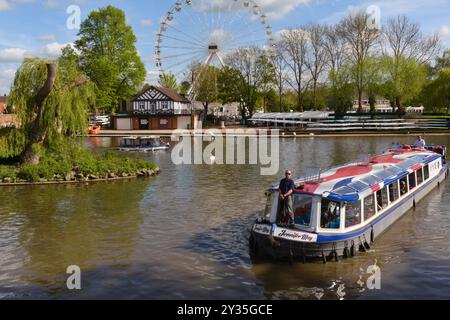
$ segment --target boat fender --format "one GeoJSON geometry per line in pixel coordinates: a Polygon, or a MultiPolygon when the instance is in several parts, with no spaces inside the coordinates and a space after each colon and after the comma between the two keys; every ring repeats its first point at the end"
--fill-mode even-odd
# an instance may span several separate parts
{"type": "Polygon", "coordinates": [[[374,231],[373,226],[372,224],[371,229],[370,240],[372,244],[374,241],[374,231]]]}
{"type": "Polygon", "coordinates": [[[337,248],[336,249],[336,245],[337,244],[333,243],[333,256],[335,261],[337,262],[338,260],[338,255],[336,250],[337,248]]]}
{"type": "Polygon", "coordinates": [[[349,255],[348,243],[349,242],[345,241],[345,246],[343,252],[343,258],[346,259],[350,256],[349,255]]]}
{"type": "Polygon", "coordinates": [[[413,201],[413,208],[416,208],[416,202],[414,198],[413,201]]]}
{"type": "Polygon", "coordinates": [[[361,241],[360,236],[359,239],[359,252],[366,252],[366,250],[364,246],[361,241]]]}
{"type": "Polygon", "coordinates": [[[304,243],[302,246],[302,257],[303,263],[306,263],[306,257],[304,247],[304,243]]]}
{"type": "Polygon", "coordinates": [[[354,240],[350,241],[352,242],[350,249],[350,254],[352,257],[355,256],[355,249],[354,240]]]}
{"type": "Polygon", "coordinates": [[[323,264],[326,264],[327,263],[325,255],[323,249],[322,250],[322,258],[323,264]]]}
{"type": "Polygon", "coordinates": [[[365,235],[366,234],[363,235],[364,239],[364,245],[365,249],[370,250],[370,246],[367,241],[365,235]]]}
{"type": "Polygon", "coordinates": [[[291,266],[294,262],[294,256],[292,248],[290,248],[289,253],[289,263],[291,266]]]}

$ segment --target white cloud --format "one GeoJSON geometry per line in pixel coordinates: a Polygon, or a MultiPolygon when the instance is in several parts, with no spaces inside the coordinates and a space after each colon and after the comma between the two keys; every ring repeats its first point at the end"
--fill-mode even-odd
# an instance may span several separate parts
{"type": "Polygon", "coordinates": [[[151,27],[153,24],[153,20],[149,19],[144,19],[140,21],[141,26],[147,27],[151,27]]]}
{"type": "Polygon", "coordinates": [[[0,0],[0,12],[3,11],[9,10],[11,7],[11,3],[9,1],[5,0],[0,0]]]}
{"type": "Polygon", "coordinates": [[[10,89],[10,87],[15,75],[16,69],[8,68],[9,69],[2,68],[4,67],[0,65],[0,95],[8,94],[10,89]]]}
{"type": "Polygon", "coordinates": [[[445,25],[443,26],[442,26],[439,32],[440,35],[442,39],[446,39],[450,38],[450,26],[446,25],[445,25]]]}
{"type": "Polygon", "coordinates": [[[375,6],[379,7],[382,20],[383,19],[399,15],[406,15],[415,12],[432,12],[444,8],[448,8],[448,0],[417,0],[413,1],[409,0],[376,0],[374,1],[367,1],[357,5],[358,6],[348,6],[346,10],[335,12],[320,22],[333,23],[339,20],[354,10],[366,10],[370,6],[375,6]]]}
{"type": "Polygon", "coordinates": [[[0,62],[21,62],[24,58],[27,51],[23,49],[17,48],[6,48],[8,49],[4,49],[0,50],[0,62]]]}

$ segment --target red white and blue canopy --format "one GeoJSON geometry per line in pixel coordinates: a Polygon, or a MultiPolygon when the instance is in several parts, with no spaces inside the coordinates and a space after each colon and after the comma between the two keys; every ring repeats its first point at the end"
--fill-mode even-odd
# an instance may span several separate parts
{"type": "MultiPolygon", "coordinates": [[[[303,193],[325,197],[331,200],[340,202],[342,201],[349,202],[359,200],[393,182],[400,179],[442,156],[434,152],[423,150],[401,150],[395,151],[390,151],[380,155],[370,157],[364,161],[348,164],[330,169],[320,174],[320,181],[311,182],[301,178],[295,179],[296,186],[302,185],[302,189],[295,190],[296,193],[303,193]]],[[[278,189],[278,185],[274,185],[272,189],[278,189]]]]}

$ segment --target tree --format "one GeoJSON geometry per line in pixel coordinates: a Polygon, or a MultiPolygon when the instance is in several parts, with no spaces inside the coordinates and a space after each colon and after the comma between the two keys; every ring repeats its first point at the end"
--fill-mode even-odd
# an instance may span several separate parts
{"type": "Polygon", "coordinates": [[[385,70],[389,71],[384,73],[390,75],[384,86],[389,95],[394,101],[397,112],[404,112],[403,104],[402,101],[410,101],[419,95],[424,85],[425,85],[427,73],[425,65],[419,63],[413,58],[407,58],[401,57],[397,58],[388,56],[384,56],[382,60],[382,64],[385,70]],[[396,69],[396,73],[395,77],[391,77],[390,71],[396,69]]]}
{"type": "Polygon", "coordinates": [[[277,89],[278,93],[278,108],[279,112],[283,112],[283,95],[284,87],[286,80],[286,63],[283,54],[282,47],[278,41],[270,52],[270,59],[273,66],[274,76],[274,83],[277,89]]]}
{"type": "Polygon", "coordinates": [[[309,36],[308,48],[306,62],[306,66],[309,71],[311,76],[312,86],[312,92],[314,109],[318,108],[317,86],[320,78],[325,70],[327,54],[325,43],[324,35],[326,31],[326,27],[318,24],[309,24],[305,29],[309,36]]]}
{"type": "Polygon", "coordinates": [[[291,77],[286,78],[287,83],[297,92],[297,108],[301,113],[303,110],[303,102],[304,94],[308,88],[311,79],[305,77],[306,63],[306,58],[308,38],[307,33],[299,28],[297,29],[289,29],[281,33],[281,44],[283,52],[283,56],[290,72],[291,77]]]}
{"type": "Polygon", "coordinates": [[[218,98],[218,90],[217,79],[219,70],[212,66],[200,66],[200,68],[203,68],[202,72],[199,72],[199,78],[195,82],[195,86],[193,89],[196,93],[196,100],[201,102],[204,108],[204,119],[206,120],[208,113],[208,108],[210,103],[216,101],[218,98]]]}
{"type": "Polygon", "coordinates": [[[334,71],[330,71],[329,78],[330,76],[330,81],[334,84],[331,90],[331,108],[336,112],[334,113],[338,116],[345,114],[350,107],[351,109],[352,103],[353,85],[351,81],[352,77],[352,66],[347,65],[343,65],[342,67],[334,71]]]}
{"type": "Polygon", "coordinates": [[[177,80],[174,74],[170,73],[164,73],[166,74],[161,74],[158,80],[158,84],[163,87],[170,88],[175,90],[179,89],[178,88],[177,80]]]}
{"type": "Polygon", "coordinates": [[[362,98],[365,87],[365,80],[366,74],[365,65],[365,61],[369,54],[372,47],[374,46],[378,39],[380,34],[379,30],[369,24],[369,15],[363,12],[358,12],[354,14],[350,14],[340,22],[337,28],[340,36],[345,40],[349,47],[351,59],[354,65],[354,81],[358,95],[358,111],[362,112],[362,98]]]}
{"type": "Polygon", "coordinates": [[[263,110],[266,111],[270,92],[272,89],[275,83],[276,74],[275,69],[272,63],[265,52],[262,52],[257,59],[256,64],[257,71],[256,71],[259,75],[260,80],[259,87],[260,88],[259,92],[262,96],[263,110]]]}
{"type": "Polygon", "coordinates": [[[421,94],[421,99],[423,102],[426,110],[434,112],[440,112],[445,111],[448,115],[450,112],[450,67],[440,73],[438,77],[425,86],[421,94]]]}
{"type": "MultiPolygon", "coordinates": [[[[383,31],[385,47],[384,50],[386,72],[389,77],[389,81],[393,87],[391,92],[394,94],[395,106],[398,111],[403,112],[402,99],[404,99],[402,89],[404,87],[401,82],[404,77],[404,72],[409,72],[408,68],[415,62],[417,64],[426,64],[436,54],[439,47],[439,37],[436,35],[425,37],[420,30],[420,25],[410,22],[406,16],[399,16],[389,19],[386,26],[383,31]]],[[[420,87],[416,87],[419,91],[420,93],[420,87]]]]}
{"type": "Polygon", "coordinates": [[[97,107],[110,111],[114,111],[118,106],[121,101],[126,100],[136,93],[136,89],[143,84],[146,76],[146,71],[135,46],[136,38],[131,27],[127,25],[125,15],[123,11],[112,6],[107,6],[96,11],[92,11],[89,15],[87,19],[82,22],[79,33],[80,39],[75,42],[75,47],[80,51],[80,61],[82,69],[96,85],[97,107]]]}
{"type": "Polygon", "coordinates": [[[43,148],[57,144],[61,137],[72,136],[82,133],[87,125],[87,108],[95,102],[95,87],[79,68],[73,50],[69,48],[65,48],[61,57],[56,61],[47,61],[39,59],[25,59],[21,67],[17,70],[11,90],[10,101],[15,106],[21,130],[25,131],[26,141],[25,146],[20,156],[22,163],[28,163],[39,164],[40,156],[43,148]]]}
{"type": "Polygon", "coordinates": [[[265,54],[264,51],[255,47],[248,48],[242,48],[229,55],[226,60],[227,67],[221,72],[219,89],[220,95],[222,101],[234,102],[239,101],[241,102],[241,112],[243,118],[252,117],[255,107],[259,92],[258,89],[264,81],[263,77],[264,73],[261,70],[261,64],[259,63],[261,56],[265,54]]]}

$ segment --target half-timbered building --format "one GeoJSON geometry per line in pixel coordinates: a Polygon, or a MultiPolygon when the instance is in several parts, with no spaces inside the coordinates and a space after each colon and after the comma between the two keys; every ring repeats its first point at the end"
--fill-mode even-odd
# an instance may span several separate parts
{"type": "Polygon", "coordinates": [[[194,122],[191,102],[185,97],[179,94],[174,89],[152,86],[150,86],[134,97],[131,102],[126,104],[126,113],[115,116],[113,123],[116,130],[159,130],[185,129],[192,128],[193,120],[194,122]]]}

